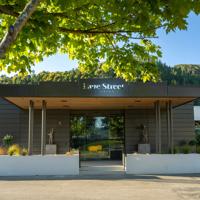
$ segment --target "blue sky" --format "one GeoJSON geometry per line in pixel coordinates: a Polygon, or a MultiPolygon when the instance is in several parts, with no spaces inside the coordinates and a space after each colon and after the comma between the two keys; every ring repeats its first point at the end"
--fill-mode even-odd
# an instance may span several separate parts
{"type": "MultiPolygon", "coordinates": [[[[159,38],[154,42],[161,46],[163,54],[162,61],[171,66],[178,64],[200,64],[200,16],[196,16],[195,14],[190,14],[188,21],[188,30],[184,31],[180,31],[172,32],[167,34],[163,31],[159,29],[158,34],[159,38]]],[[[35,65],[32,69],[37,73],[41,71],[65,71],[77,67],[77,61],[70,61],[67,55],[58,55],[60,54],[53,56],[44,59],[44,61],[35,65]]]]}

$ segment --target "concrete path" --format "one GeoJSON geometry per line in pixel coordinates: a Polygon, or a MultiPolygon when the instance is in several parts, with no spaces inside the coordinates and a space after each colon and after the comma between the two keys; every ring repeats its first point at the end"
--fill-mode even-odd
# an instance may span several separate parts
{"type": "Polygon", "coordinates": [[[80,175],[98,175],[111,174],[115,174],[119,175],[120,174],[124,174],[124,166],[123,166],[121,161],[112,161],[108,160],[110,161],[81,161],[80,175]]]}
{"type": "Polygon", "coordinates": [[[146,200],[144,199],[153,200],[200,200],[200,175],[176,176],[134,176],[118,174],[106,175],[84,175],[73,177],[23,177],[19,178],[13,177],[12,178],[0,177],[0,200],[71,200],[146,200]]]}

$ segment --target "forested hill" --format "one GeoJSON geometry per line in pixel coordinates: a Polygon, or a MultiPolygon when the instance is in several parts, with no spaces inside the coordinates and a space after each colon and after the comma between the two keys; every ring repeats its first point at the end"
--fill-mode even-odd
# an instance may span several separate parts
{"type": "MultiPolygon", "coordinates": [[[[106,72],[106,73],[99,69],[95,69],[88,74],[87,73],[83,75],[78,69],[62,72],[45,72],[45,71],[38,74],[32,73],[31,75],[25,76],[21,76],[17,75],[12,77],[8,77],[4,75],[0,76],[0,83],[7,84],[30,84],[37,83],[45,81],[50,81],[61,82],[72,80],[76,80],[82,78],[89,78],[93,77],[100,78],[108,78],[115,77],[115,75],[113,71],[106,72]]],[[[182,64],[171,67],[167,65],[160,62],[157,63],[160,76],[160,81],[167,82],[168,84],[175,85],[195,85],[200,86],[200,65],[190,65],[182,64]]]]}
{"type": "Polygon", "coordinates": [[[195,85],[200,86],[200,65],[188,64],[182,64],[176,65],[173,67],[167,66],[167,65],[160,62],[159,61],[158,66],[160,74],[160,78],[162,81],[166,81],[168,84],[175,85],[195,85]]]}

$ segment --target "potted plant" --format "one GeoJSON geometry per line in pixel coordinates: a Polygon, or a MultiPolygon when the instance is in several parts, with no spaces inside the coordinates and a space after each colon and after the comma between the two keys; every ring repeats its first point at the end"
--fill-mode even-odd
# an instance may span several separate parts
{"type": "Polygon", "coordinates": [[[7,148],[12,145],[13,141],[13,136],[8,134],[4,136],[2,140],[3,141],[3,145],[7,148]]]}

